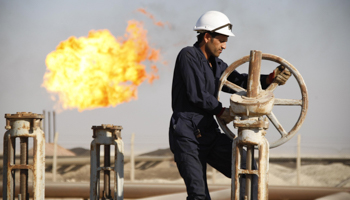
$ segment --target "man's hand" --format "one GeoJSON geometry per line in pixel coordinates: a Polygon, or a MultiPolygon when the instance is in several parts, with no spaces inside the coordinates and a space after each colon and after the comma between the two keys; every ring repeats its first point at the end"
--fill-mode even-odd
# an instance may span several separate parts
{"type": "Polygon", "coordinates": [[[229,108],[225,108],[226,107],[222,108],[221,114],[220,112],[218,115],[215,115],[220,119],[226,124],[231,123],[229,122],[233,121],[234,118],[230,115],[230,111],[229,108]]]}
{"type": "Polygon", "coordinates": [[[288,69],[281,65],[280,65],[270,74],[269,75],[267,79],[267,84],[271,84],[274,81],[280,85],[284,85],[287,81],[291,75],[291,73],[288,69]]]}

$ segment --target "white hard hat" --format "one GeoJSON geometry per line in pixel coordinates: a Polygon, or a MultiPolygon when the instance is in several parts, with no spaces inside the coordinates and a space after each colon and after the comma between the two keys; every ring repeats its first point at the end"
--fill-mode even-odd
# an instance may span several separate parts
{"type": "Polygon", "coordinates": [[[232,29],[232,25],[226,15],[218,11],[209,11],[205,13],[198,19],[198,20],[195,26],[194,26],[193,30],[199,32],[205,32],[207,31],[219,33],[223,35],[230,36],[234,36],[234,35],[231,30],[232,29]]]}

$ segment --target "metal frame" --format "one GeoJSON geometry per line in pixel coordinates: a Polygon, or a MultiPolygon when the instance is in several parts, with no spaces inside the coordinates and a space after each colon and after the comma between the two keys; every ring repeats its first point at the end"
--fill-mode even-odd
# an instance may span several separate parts
{"type": "Polygon", "coordinates": [[[3,179],[3,184],[7,187],[3,187],[3,199],[11,200],[15,199],[15,170],[20,170],[20,189],[18,199],[23,200],[29,199],[28,186],[28,170],[32,170],[34,182],[33,195],[34,200],[40,200],[45,199],[45,135],[41,128],[43,116],[41,114],[37,114],[24,112],[17,112],[17,114],[5,114],[6,122],[6,128],[7,130],[4,135],[4,146],[3,179]],[[28,165],[28,140],[31,136],[34,142],[33,161],[32,165],[28,165]],[[20,164],[15,164],[16,144],[16,137],[20,138],[20,164]]]}
{"type": "Polygon", "coordinates": [[[91,172],[90,177],[90,200],[98,200],[102,196],[103,200],[107,199],[112,200],[123,200],[124,190],[123,192],[124,176],[124,146],[123,142],[121,138],[121,134],[122,126],[107,125],[103,124],[100,126],[92,126],[94,139],[91,143],[91,164],[90,168],[91,172]],[[110,158],[110,145],[115,145],[115,151],[114,168],[111,167],[110,158]],[[104,144],[104,165],[102,168],[100,165],[100,146],[104,144]],[[114,197],[112,197],[110,183],[110,172],[114,172],[114,197]],[[100,173],[102,170],[104,173],[104,182],[103,187],[104,189],[101,195],[100,190],[100,173]]]}
{"type": "MultiPolygon", "coordinates": [[[[219,90],[220,91],[224,85],[237,92],[231,96],[230,103],[230,114],[236,118],[233,121],[234,127],[238,129],[238,137],[233,133],[221,119],[218,120],[220,126],[228,136],[233,139],[232,150],[232,171],[231,194],[231,200],[238,199],[243,195],[246,200],[252,200],[253,175],[258,175],[258,185],[257,198],[260,200],[268,200],[268,192],[269,148],[276,147],[286,142],[293,137],[303,123],[307,112],[308,102],[307,91],[306,86],[299,72],[289,63],[283,59],[273,55],[268,54],[264,54],[260,51],[252,50],[249,56],[244,57],[230,65],[221,76],[219,90]],[[262,90],[260,83],[260,72],[262,59],[274,61],[286,67],[296,78],[299,84],[302,96],[302,100],[286,99],[276,99],[272,93],[278,85],[274,80],[266,90],[262,90]],[[302,107],[299,118],[291,131],[286,132],[273,114],[272,110],[274,105],[289,105],[302,107]],[[227,78],[236,68],[249,60],[249,69],[247,86],[246,90],[235,84],[228,81],[227,78]],[[272,122],[281,135],[280,139],[272,143],[271,147],[265,136],[268,125],[268,119],[272,122]],[[254,160],[254,153],[256,146],[259,153],[258,162],[258,170],[253,170],[252,167],[254,160]],[[241,169],[241,161],[244,146],[247,150],[246,163],[246,169],[241,169]],[[240,191],[240,178],[243,173],[246,177],[246,181],[245,192],[240,191]],[[265,114],[267,118],[262,118],[265,114]]],[[[220,99],[220,92],[217,98],[220,99]]]]}

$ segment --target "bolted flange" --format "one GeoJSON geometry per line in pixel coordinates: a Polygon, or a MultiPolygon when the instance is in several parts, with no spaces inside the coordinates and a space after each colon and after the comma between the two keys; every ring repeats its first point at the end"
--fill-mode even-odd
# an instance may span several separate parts
{"type": "Polygon", "coordinates": [[[41,114],[38,114],[30,112],[18,112],[15,114],[5,114],[6,122],[5,130],[10,130],[11,128],[11,123],[12,121],[21,120],[30,120],[31,122],[31,126],[35,131],[41,124],[40,125],[41,120],[45,117],[41,114]]]}
{"type": "Polygon", "coordinates": [[[100,126],[92,126],[93,132],[93,138],[96,138],[97,137],[96,132],[98,130],[105,130],[111,132],[113,134],[113,138],[117,139],[120,138],[120,139],[122,138],[121,135],[121,130],[123,129],[122,126],[118,126],[110,124],[103,124],[100,126]]]}

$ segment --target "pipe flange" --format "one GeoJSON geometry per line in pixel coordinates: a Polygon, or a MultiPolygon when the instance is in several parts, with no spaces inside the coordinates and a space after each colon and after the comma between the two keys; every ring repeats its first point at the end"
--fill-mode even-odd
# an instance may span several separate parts
{"type": "Polygon", "coordinates": [[[40,122],[44,117],[44,115],[42,114],[38,114],[30,112],[18,112],[15,114],[10,114],[6,113],[5,116],[6,120],[6,124],[5,128],[6,130],[10,130],[11,128],[11,121],[22,120],[31,120],[31,125],[30,125],[35,131],[39,126],[40,128],[40,122]]]}
{"type": "Polygon", "coordinates": [[[116,138],[114,139],[121,138],[121,131],[123,128],[122,126],[118,126],[110,124],[101,124],[101,126],[92,126],[93,132],[93,138],[96,138],[96,134],[95,134],[97,130],[102,130],[111,131],[113,133],[113,137],[116,138]]]}

